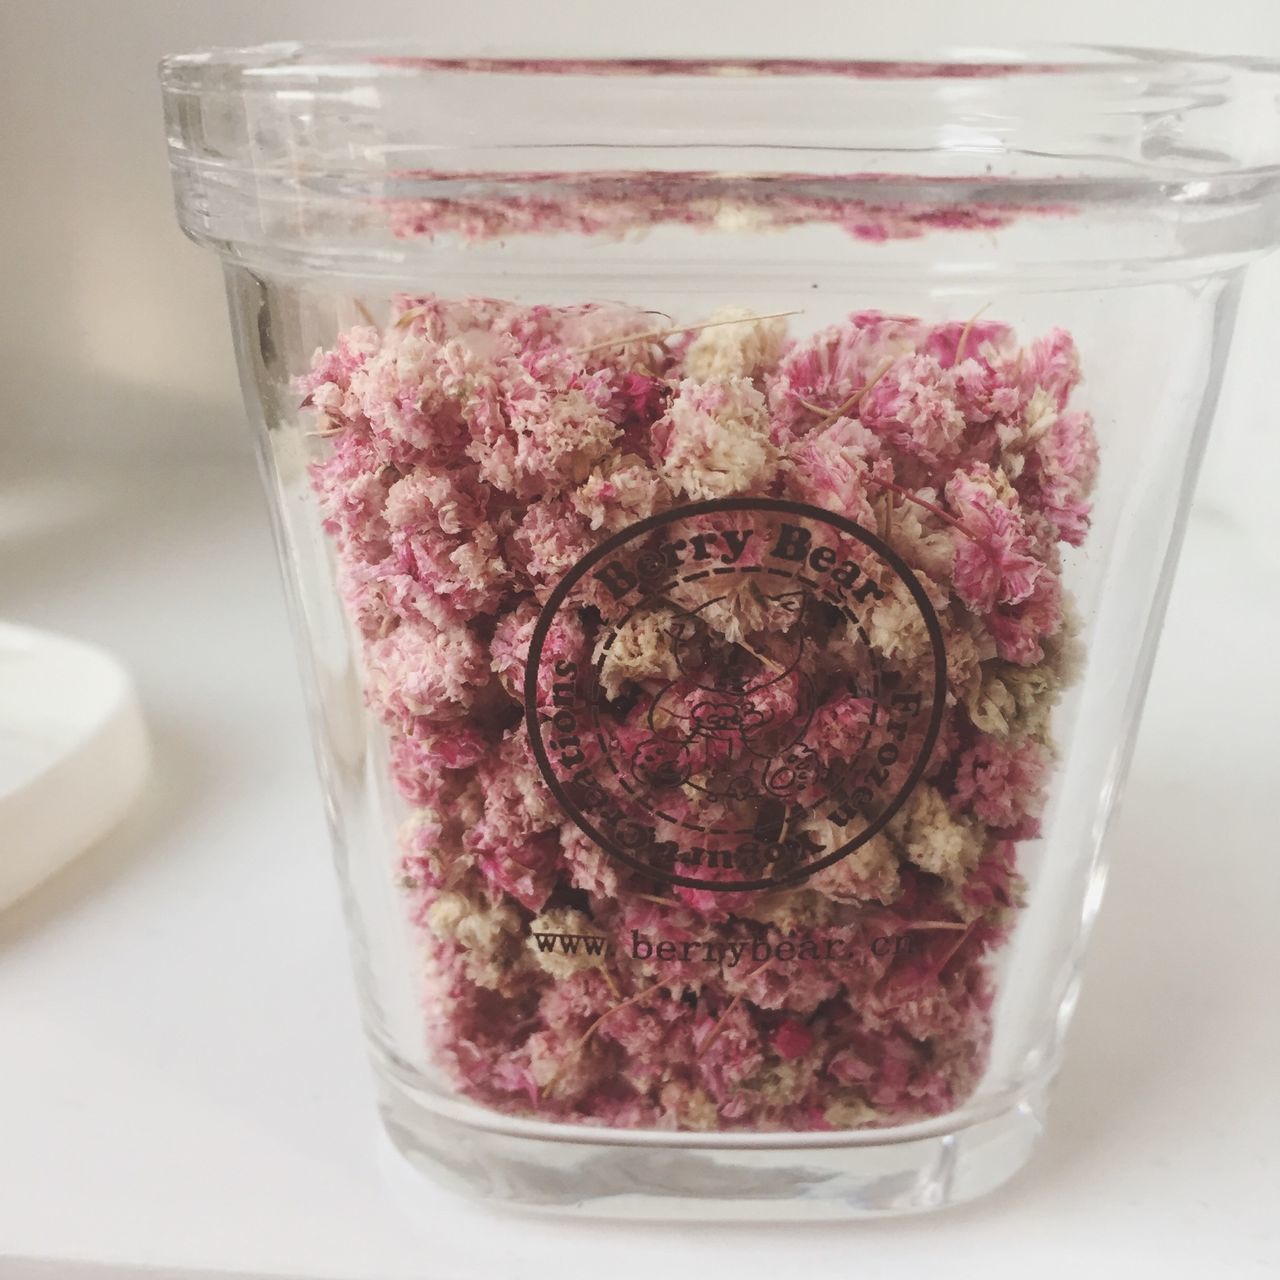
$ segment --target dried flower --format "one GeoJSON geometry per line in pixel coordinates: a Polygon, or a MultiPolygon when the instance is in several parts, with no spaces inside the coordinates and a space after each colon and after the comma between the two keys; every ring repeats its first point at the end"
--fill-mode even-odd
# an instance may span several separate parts
{"type": "MultiPolygon", "coordinates": [[[[315,428],[311,475],[349,613],[361,636],[368,704],[387,727],[390,775],[409,808],[392,868],[421,937],[425,1035],[462,1092],[495,1109],[592,1124],[699,1129],[815,1129],[897,1124],[954,1108],[975,1088],[986,1058],[994,989],[989,956],[1005,939],[1020,896],[1017,843],[1036,834],[1052,756],[1049,715],[1077,660],[1058,547],[1084,540],[1099,456],[1089,414],[1069,404],[1081,374],[1072,340],[1059,330],[1023,349],[1008,327],[980,319],[938,325],[867,311],[793,342],[783,320],[729,307],[690,331],[626,306],[527,307],[492,299],[404,298],[382,330],[362,324],[317,356],[298,389],[315,428]],[[843,514],[888,543],[910,568],[940,621],[947,673],[947,708],[924,778],[878,833],[802,882],[753,891],[659,883],[608,854],[563,813],[534,762],[522,715],[526,666],[542,604],[563,576],[605,538],[680,502],[735,495],[787,498],[843,514]]],[[[734,797],[710,800],[717,722],[684,739],[660,733],[718,708],[747,737],[769,725],[802,724],[784,759],[794,794],[857,759],[878,726],[869,681],[907,677],[930,661],[932,641],[900,578],[877,584],[858,620],[809,612],[756,578],[708,598],[692,631],[674,604],[618,619],[606,592],[550,620],[534,695],[541,709],[557,707],[553,671],[589,662],[609,703],[617,748],[669,788],[670,808],[654,829],[692,817],[687,787],[700,785],[700,819],[727,822],[734,797]],[[737,646],[760,677],[708,701],[683,665],[696,642],[737,646]]],[[[556,219],[554,210],[422,202],[403,211],[407,229],[499,234],[556,219]]],[[[842,206],[828,211],[859,235],[913,234],[911,217],[842,206]]],[[[788,837],[822,849],[840,843],[833,817],[814,808],[788,837]]],[[[604,226],[619,215],[603,195],[576,215],[604,226]]],[[[583,760],[598,759],[602,743],[582,740],[583,760]]]]}

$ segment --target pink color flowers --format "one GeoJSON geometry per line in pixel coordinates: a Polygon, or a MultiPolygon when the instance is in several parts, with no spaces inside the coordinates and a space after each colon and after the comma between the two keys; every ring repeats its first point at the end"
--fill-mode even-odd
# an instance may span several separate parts
{"type": "MultiPolygon", "coordinates": [[[[1049,712],[1067,678],[1071,639],[1061,579],[1061,549],[1084,541],[1099,456],[1089,414],[1069,405],[1081,372],[1071,338],[1057,330],[1026,348],[1000,323],[942,324],[863,311],[809,337],[789,338],[784,323],[726,310],[717,325],[656,337],[653,314],[616,306],[544,307],[481,299],[400,298],[385,326],[349,330],[300,382],[304,406],[322,429],[311,473],[351,621],[361,636],[367,706],[386,731],[389,773],[407,808],[394,865],[420,938],[424,1036],[459,1091],[497,1110],[592,1124],[704,1129],[828,1129],[899,1124],[956,1108],[973,1090],[985,1065],[994,992],[989,957],[1009,934],[1020,893],[1016,847],[1034,836],[1050,779],[1049,712]],[[799,883],[725,892],[661,882],[608,855],[563,813],[535,764],[521,710],[525,672],[536,619],[561,577],[610,534],[685,503],[736,496],[789,499],[845,515],[888,545],[911,568],[938,616],[946,658],[947,695],[941,730],[921,780],[885,827],[848,856],[799,883]]],[[[880,668],[905,680],[930,659],[912,601],[889,590],[869,602],[860,639],[762,594],[726,598],[712,624],[767,666],[794,627],[808,627],[828,650],[866,648],[880,668]]],[[[765,682],[732,723],[743,733],[803,714],[806,737],[787,747],[785,785],[798,788],[861,751],[874,709],[859,689],[816,683],[801,673],[765,682]]],[[[610,699],[683,698],[695,686],[670,633],[638,626],[597,660],[610,699]]],[[[635,726],[635,766],[674,792],[686,783],[692,752],[635,726]]],[[[543,646],[544,661],[593,649],[608,600],[557,616],[543,646]]],[[[733,725],[693,720],[706,754],[733,725]]]]}

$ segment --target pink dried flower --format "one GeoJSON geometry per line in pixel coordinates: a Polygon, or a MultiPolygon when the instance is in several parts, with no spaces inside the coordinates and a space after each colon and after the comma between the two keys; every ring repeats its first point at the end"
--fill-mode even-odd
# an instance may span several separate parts
{"type": "Polygon", "coordinates": [[[1059,411],[1065,409],[1070,396],[1081,378],[1078,353],[1073,340],[1065,330],[1055,328],[1031,345],[1022,363],[1020,384],[1029,391],[1038,387],[1046,391],[1059,411]]]}
{"type": "Polygon", "coordinates": [[[648,425],[663,414],[671,395],[670,386],[665,380],[639,373],[625,373],[620,379],[615,395],[615,401],[620,407],[623,416],[648,425]]]}
{"type": "Polygon", "coordinates": [[[1037,444],[1034,455],[1038,468],[1034,473],[1036,486],[1027,501],[1048,518],[1057,537],[1074,546],[1082,545],[1088,529],[1091,505],[1087,500],[1096,480],[1098,465],[1097,441],[1090,416],[1082,412],[1065,412],[1056,416],[1055,421],[1037,444]]]}
{"type": "Polygon", "coordinates": [[[784,1061],[793,1061],[803,1057],[812,1049],[814,1042],[813,1033],[806,1024],[794,1019],[789,1019],[781,1024],[774,1032],[772,1038],[772,1046],[784,1061]]]}
{"type": "MultiPolygon", "coordinates": [[[[1075,348],[1059,331],[1021,351],[1008,327],[978,319],[939,325],[866,311],[789,346],[782,324],[738,314],[732,324],[664,336],[662,321],[632,308],[523,306],[499,300],[401,297],[387,329],[354,328],[298,382],[304,410],[322,435],[311,476],[349,614],[361,632],[369,704],[387,724],[390,778],[410,806],[395,870],[424,943],[426,1019],[435,1054],[468,1096],[502,1110],[580,1122],[671,1128],[822,1129],[907,1122],[956,1107],[978,1084],[990,1037],[990,952],[1002,944],[1020,896],[1017,843],[1035,837],[1048,778],[1047,712],[1064,677],[1064,601],[1058,545],[1084,539],[1099,457],[1089,415],[1067,405],[1080,376],[1075,348]],[[767,892],[655,883],[600,847],[564,815],[535,764],[523,722],[524,677],[541,601],[604,538],[680,501],[738,495],[786,497],[840,513],[891,545],[911,567],[939,618],[947,661],[948,701],[923,781],[883,831],[803,882],[767,892]]],[[[810,812],[792,836],[834,849],[845,837],[818,804],[856,762],[892,741],[904,761],[888,767],[892,787],[922,730],[891,736],[869,687],[911,675],[932,651],[920,615],[899,582],[864,603],[856,623],[819,610],[798,626],[767,591],[726,597],[706,613],[706,625],[783,673],[731,701],[737,726],[806,723],[769,778],[810,812]],[[803,672],[779,661],[799,634],[819,643],[803,672]]],[[[727,704],[706,698],[673,655],[662,611],[622,628],[607,656],[598,650],[603,623],[620,623],[621,608],[602,588],[556,616],[544,640],[535,702],[554,714],[557,671],[599,665],[613,752],[652,774],[666,806],[651,831],[662,842],[684,821],[722,827],[734,818],[731,796],[690,798],[685,777],[709,778],[727,704]],[[660,692],[664,714],[699,731],[660,750],[647,709],[660,692]]],[[[542,206],[505,209],[439,208],[440,221],[488,235],[554,216],[542,206]]],[[[915,233],[923,221],[865,215],[857,234],[915,233]]],[[[583,765],[600,761],[601,735],[577,735],[583,765]]],[[[765,569],[759,537],[737,564],[765,569]]],[[[604,202],[581,217],[611,219],[604,202]]]]}
{"type": "Polygon", "coordinates": [[[957,403],[951,373],[932,355],[911,354],[900,357],[879,377],[860,400],[858,410],[860,420],[897,453],[917,458],[932,466],[944,459],[956,457],[964,445],[966,421],[957,403]]]}
{"type": "Polygon", "coordinates": [[[451,724],[446,728],[438,728],[417,720],[412,734],[394,734],[391,746],[391,763],[392,777],[402,795],[412,802],[422,805],[429,803],[438,789],[439,776],[443,770],[463,770],[471,768],[484,758],[491,745],[483,733],[474,727],[451,724]]]}
{"type": "Polygon", "coordinates": [[[863,525],[873,525],[876,521],[869,499],[877,493],[870,480],[872,463],[880,454],[880,440],[858,420],[842,418],[801,438],[787,450],[786,485],[788,495],[798,500],[842,513],[863,525]]]}
{"type": "Polygon", "coordinates": [[[946,484],[945,494],[964,531],[955,538],[953,580],[957,596],[974,611],[987,614],[999,604],[1017,604],[1030,596],[1045,566],[1037,556],[1017,509],[1017,495],[1009,488],[1004,496],[998,491],[997,478],[985,464],[976,464],[967,471],[956,472],[946,484]]]}
{"type": "Polygon", "coordinates": [[[778,458],[769,438],[769,422],[763,395],[747,378],[727,377],[700,383],[686,378],[680,385],[663,418],[653,429],[653,442],[661,470],[672,487],[697,501],[769,488],[778,458]]]}
{"type": "Polygon", "coordinates": [[[886,316],[874,311],[852,314],[846,323],[832,326],[791,347],[767,382],[774,440],[780,444],[804,434],[823,421],[849,413],[856,398],[890,362],[913,350],[922,332],[919,321],[909,318],[886,316]]]}
{"type": "Polygon", "coordinates": [[[465,631],[442,631],[428,624],[403,623],[389,636],[366,644],[365,656],[370,698],[390,720],[408,723],[420,716],[453,720],[463,715],[490,676],[482,647],[465,631]]]}
{"type": "Polygon", "coordinates": [[[999,607],[985,619],[986,625],[996,644],[998,655],[1004,660],[1028,667],[1044,660],[1043,642],[1061,632],[1064,621],[1061,580],[1052,573],[1040,573],[1028,598],[1016,605],[999,607]]]}
{"type": "Polygon", "coordinates": [[[1048,772],[1048,759],[1044,746],[1031,738],[1015,741],[983,735],[972,748],[962,754],[958,764],[952,803],[958,811],[971,812],[993,828],[1012,828],[1025,817],[1038,815],[1044,803],[1044,786],[1048,772]]]}

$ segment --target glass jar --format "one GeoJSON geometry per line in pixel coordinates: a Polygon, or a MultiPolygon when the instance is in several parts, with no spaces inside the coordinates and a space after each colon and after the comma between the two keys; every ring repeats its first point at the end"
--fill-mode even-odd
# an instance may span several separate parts
{"type": "Polygon", "coordinates": [[[1103,889],[1103,837],[1123,783],[1245,267],[1277,238],[1277,68],[1143,51],[1060,50],[919,62],[446,61],[403,50],[275,47],[170,58],[162,72],[178,213],[187,235],[219,252],[297,634],[383,1117],[395,1146],[413,1165],[460,1188],[529,1206],[657,1216],[849,1216],[947,1205],[999,1185],[1029,1156],[1078,992],[1082,952],[1103,889]]]}

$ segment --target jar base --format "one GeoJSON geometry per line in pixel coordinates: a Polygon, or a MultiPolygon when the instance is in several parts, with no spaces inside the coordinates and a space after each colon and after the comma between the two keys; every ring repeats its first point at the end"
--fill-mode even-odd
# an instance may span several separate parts
{"type": "Polygon", "coordinates": [[[480,1112],[486,1123],[476,1124],[458,1114],[458,1104],[437,1105],[383,1075],[380,1107],[388,1144],[387,1172],[397,1196],[412,1213],[422,1191],[420,1176],[447,1189],[523,1211],[628,1220],[751,1221],[841,1220],[923,1212],[969,1201],[1001,1186],[1026,1163],[1043,1128],[1045,1088],[1037,1088],[976,1119],[962,1111],[924,1127],[844,1134],[628,1134],[515,1120],[480,1112]]]}

